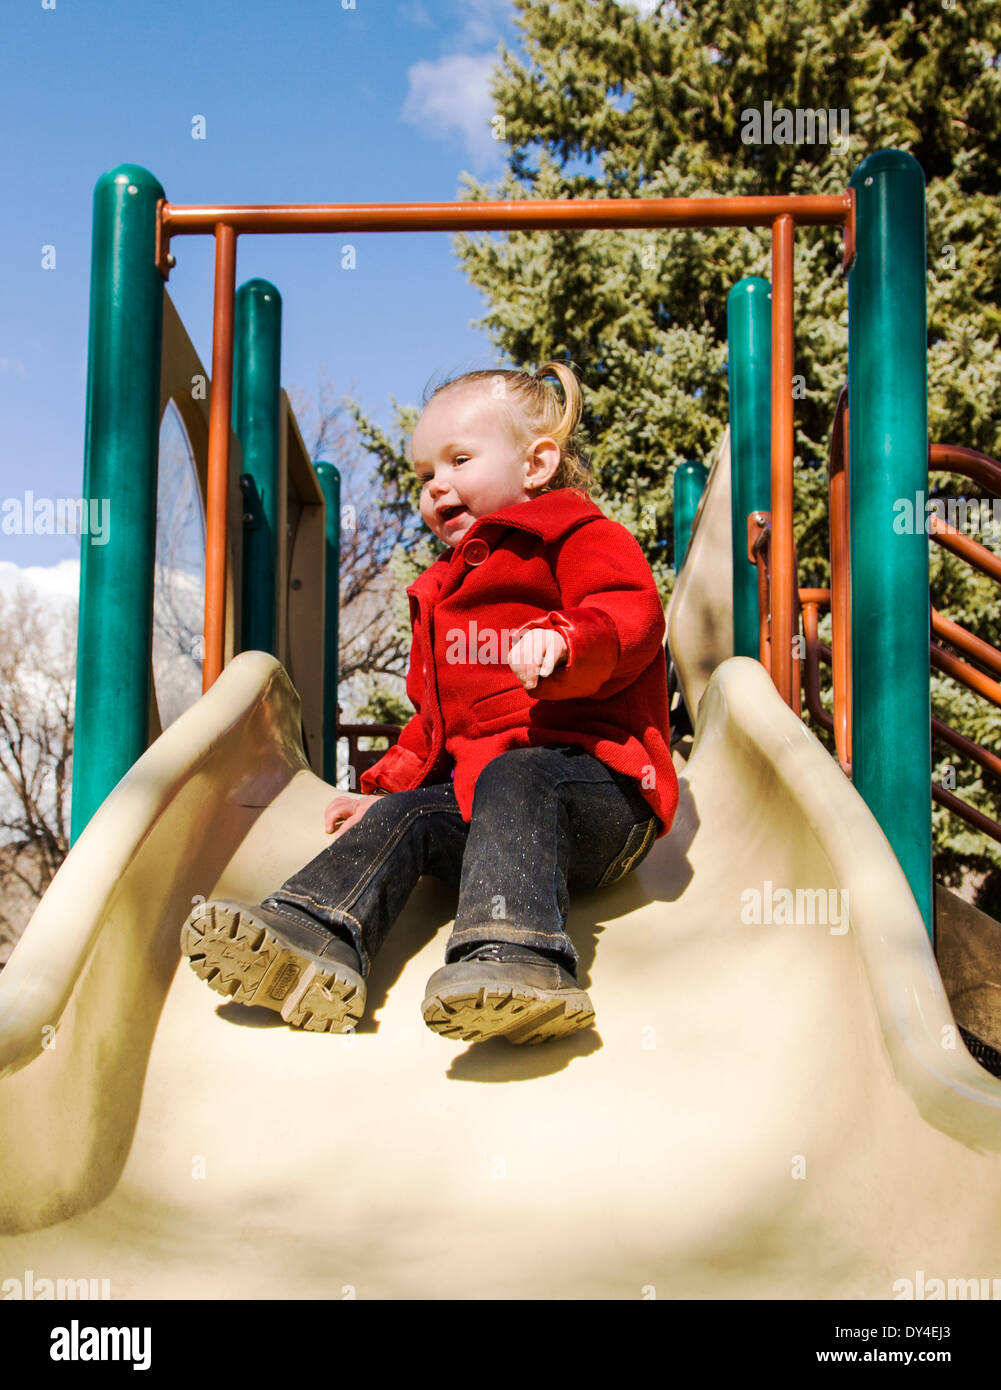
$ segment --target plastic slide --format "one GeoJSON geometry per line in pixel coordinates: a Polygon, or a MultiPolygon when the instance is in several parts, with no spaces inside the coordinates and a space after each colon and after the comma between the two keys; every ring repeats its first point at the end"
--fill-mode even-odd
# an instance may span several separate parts
{"type": "MultiPolygon", "coordinates": [[[[702,695],[675,826],[622,885],[575,898],[569,924],[596,1013],[595,1027],[538,1047],[452,1043],[428,1031],[419,1015],[425,980],[442,962],[455,896],[444,884],[423,880],[373,968],[366,1016],[353,1035],[315,1034],[286,1027],[276,1014],[223,1001],[179,957],[179,929],[197,895],[260,899],[328,843],[322,812],[333,791],[309,769],[300,743],[299,698],[281,665],[260,651],[235,657],[209,692],[165,731],[110,794],[67,857],[0,979],[0,1281],[105,1279],[112,1298],[899,1298],[933,1281],[1001,1276],[1001,1086],[965,1052],[918,909],[884,836],[834,759],[783,703],[758,662],[730,657],[715,669],[702,695]]],[[[670,626],[682,630],[688,600],[678,586],[670,626]]],[[[697,576],[701,520],[685,571],[697,576]]]]}

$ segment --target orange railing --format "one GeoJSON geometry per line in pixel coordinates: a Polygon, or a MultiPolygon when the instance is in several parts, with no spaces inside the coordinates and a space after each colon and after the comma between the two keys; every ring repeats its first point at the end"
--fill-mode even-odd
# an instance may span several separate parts
{"type": "MultiPolygon", "coordinates": [[[[802,627],[802,677],[806,707],[813,720],[834,735],[839,764],[850,777],[852,766],[851,620],[848,427],[847,387],[843,388],[836,407],[829,459],[829,498],[831,565],[831,589],[795,588],[795,600],[802,627]],[[822,704],[819,665],[821,658],[831,667],[834,714],[827,713],[822,704]],[[831,646],[819,639],[819,609],[833,605],[831,646]]],[[[1001,651],[931,607],[930,665],[1001,709],[1001,658],[1001,651]],[[941,644],[947,643],[964,655],[958,656],[941,644]]],[[[767,512],[752,512],[748,518],[748,559],[756,564],[758,572],[760,659],[770,671],[777,652],[773,632],[774,585],[771,574],[771,518],[767,512]]],[[[983,454],[960,446],[932,444],[929,453],[929,470],[951,472],[974,481],[1001,497],[1001,464],[983,454]]],[[[987,547],[935,515],[928,516],[927,529],[932,539],[981,573],[1001,582],[1001,559],[987,547]]],[[[995,777],[1001,778],[1001,758],[934,716],[931,720],[931,734],[995,777]]],[[[1001,825],[937,783],[932,784],[933,799],[1001,843],[1001,825]]],[[[915,518],[916,524],[925,525],[925,517],[915,518]]]]}
{"type": "Polygon", "coordinates": [[[778,577],[771,620],[776,638],[772,677],[781,696],[791,705],[799,699],[792,645],[796,616],[795,565],[793,534],[793,316],[794,238],[796,226],[834,225],[843,227],[845,269],[855,256],[855,191],[848,187],[837,195],[789,195],[706,198],[472,201],[458,203],[231,206],[181,206],[161,199],[157,206],[155,259],[160,272],[166,280],[175,261],[170,242],[183,235],[213,235],[216,250],[213,322],[213,386],[210,412],[206,509],[206,580],[203,691],[207,691],[222,672],[225,607],[226,487],[228,468],[236,256],[238,236],[247,234],[436,231],[503,231],[570,228],[764,227],[772,231],[772,505],[775,521],[773,569],[778,577]]]}
{"type": "MultiPolygon", "coordinates": [[[[1001,676],[1001,653],[960,625],[931,608],[932,641],[930,645],[932,666],[1001,709],[1001,685],[978,667],[983,667],[1001,676]],[[978,665],[958,658],[940,643],[947,642],[978,665]]],[[[949,472],[975,482],[1001,498],[1001,464],[978,451],[954,445],[932,444],[930,450],[930,469],[949,472]]],[[[932,514],[927,521],[931,539],[983,574],[1001,583],[1001,559],[985,546],[932,514]]],[[[994,776],[1001,778],[1001,758],[965,737],[939,719],[932,718],[932,735],[967,757],[994,776]]],[[[932,785],[934,800],[1001,843],[1001,826],[938,783],[932,785]]]]}

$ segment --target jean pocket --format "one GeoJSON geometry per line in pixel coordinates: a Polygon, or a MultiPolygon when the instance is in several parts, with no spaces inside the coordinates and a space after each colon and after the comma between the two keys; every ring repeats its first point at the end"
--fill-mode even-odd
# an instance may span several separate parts
{"type": "Polygon", "coordinates": [[[659,822],[656,816],[651,816],[648,820],[635,824],[631,829],[621,850],[613,859],[598,882],[597,887],[609,886],[621,880],[639,864],[652,846],[659,822]]]}

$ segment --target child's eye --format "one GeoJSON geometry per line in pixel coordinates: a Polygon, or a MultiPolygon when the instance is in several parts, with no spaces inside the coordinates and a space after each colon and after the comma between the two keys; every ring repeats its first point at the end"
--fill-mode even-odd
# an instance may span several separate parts
{"type": "Polygon", "coordinates": [[[455,456],[454,461],[455,464],[459,464],[464,460],[468,460],[469,456],[463,455],[455,456]]]}

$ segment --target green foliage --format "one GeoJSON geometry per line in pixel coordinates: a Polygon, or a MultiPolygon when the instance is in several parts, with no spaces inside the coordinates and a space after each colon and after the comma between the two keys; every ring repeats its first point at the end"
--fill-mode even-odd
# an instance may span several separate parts
{"type": "Polygon", "coordinates": [[[397,693],[374,681],[367,686],[363,703],[358,706],[356,718],[358,722],[368,722],[389,724],[401,727],[412,717],[413,711],[408,701],[397,693]]]}
{"type": "MultiPolygon", "coordinates": [[[[1001,7],[993,0],[806,0],[762,6],[758,0],[680,0],[645,16],[612,0],[514,0],[524,55],[502,46],[492,92],[508,146],[508,169],[492,188],[464,175],[462,196],[471,201],[839,193],[867,153],[892,146],[912,151],[927,178],[930,413],[932,438],[1001,454],[1001,210],[1001,7]],[[743,113],[765,105],[849,112],[850,141],[808,144],[745,144],[743,113]]],[[[597,476],[600,504],[638,535],[666,596],[672,581],[672,469],[685,458],[708,460],[727,420],[726,297],[742,275],[771,275],[769,234],[763,229],[723,230],[595,230],[456,235],[456,255],[489,307],[482,321],[504,365],[531,368],[552,357],[575,363],[586,391],[583,428],[597,476]]],[[[799,228],[796,236],[795,367],[805,393],[796,402],[796,516],[801,585],[829,583],[826,462],[833,410],[847,370],[847,299],[840,234],[831,228],[799,228]]],[[[985,639],[999,645],[996,588],[934,556],[933,603],[985,639]]],[[[1001,865],[999,847],[936,808],[934,841],[946,877],[1001,865]]],[[[951,681],[934,678],[935,712],[976,739],[998,744],[998,718],[951,681]]],[[[401,440],[392,443],[363,422],[388,480],[408,468],[402,442],[417,417],[398,408],[401,440]]],[[[966,764],[955,789],[1001,820],[997,783],[971,777],[966,764]]]]}

